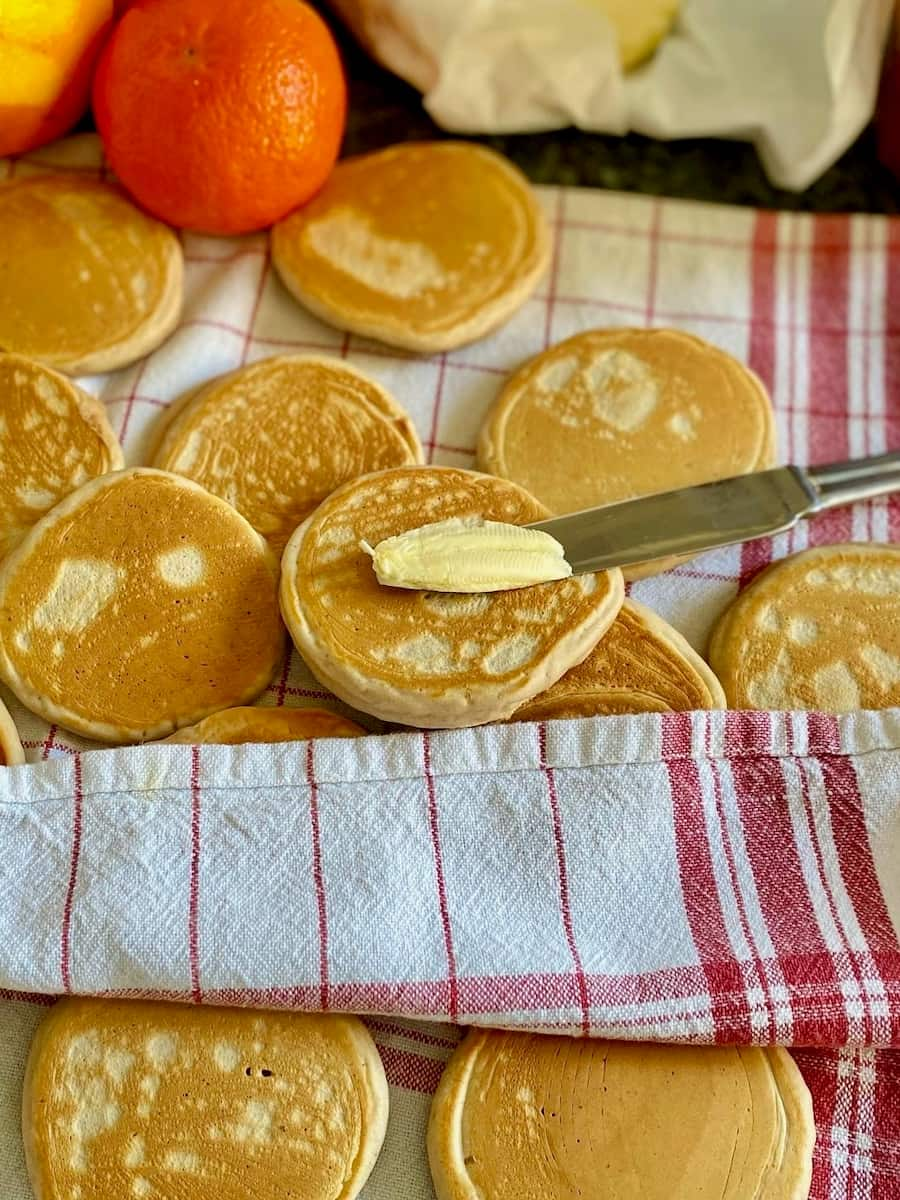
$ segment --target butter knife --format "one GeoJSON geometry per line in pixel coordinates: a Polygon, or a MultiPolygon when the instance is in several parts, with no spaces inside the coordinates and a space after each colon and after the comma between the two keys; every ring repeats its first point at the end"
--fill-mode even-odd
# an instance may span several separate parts
{"type": "Polygon", "coordinates": [[[785,466],[603,506],[534,523],[529,527],[548,533],[561,544],[574,575],[683,555],[690,555],[786,531],[806,516],[900,490],[900,450],[875,457],[808,468],[785,466]]]}

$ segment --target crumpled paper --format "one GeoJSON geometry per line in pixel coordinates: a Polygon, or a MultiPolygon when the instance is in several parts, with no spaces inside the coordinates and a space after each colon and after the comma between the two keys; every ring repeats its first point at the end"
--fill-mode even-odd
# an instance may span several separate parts
{"type": "Polygon", "coordinates": [[[548,131],[572,124],[586,130],[618,134],[634,131],[664,139],[704,136],[752,140],[772,182],[788,189],[802,190],[826,170],[858,135],[874,111],[882,54],[893,8],[887,0],[684,0],[677,24],[648,63],[625,75],[620,68],[614,31],[597,0],[415,0],[332,0],[332,5],[376,58],[423,92],[425,108],[439,125],[453,132],[476,134],[548,131]]]}

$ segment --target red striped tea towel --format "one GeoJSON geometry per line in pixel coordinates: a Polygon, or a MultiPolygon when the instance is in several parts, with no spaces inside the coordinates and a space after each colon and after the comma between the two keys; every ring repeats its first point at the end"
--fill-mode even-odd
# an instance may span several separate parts
{"type": "MultiPolygon", "coordinates": [[[[11,705],[33,764],[0,774],[0,1030],[0,1168],[11,1200],[26,1196],[14,1115],[24,1053],[44,993],[156,994],[200,1002],[344,1009],[379,1014],[373,1024],[392,1082],[393,1117],[388,1142],[366,1197],[430,1197],[421,1141],[427,1097],[463,1022],[690,1041],[738,1040],[806,1045],[798,1057],[814,1092],[819,1130],[814,1197],[900,1196],[900,950],[900,711],[831,718],[820,714],[678,714],[275,747],[159,747],[99,752],[11,705]],[[405,1024],[409,1016],[450,1021],[437,1029],[405,1024]]],[[[186,236],[187,302],[180,329],[155,354],[128,370],[82,382],[105,401],[131,461],[139,461],[160,410],[182,391],[217,373],[270,354],[308,350],[344,355],[382,381],[414,415],[430,460],[471,466],[477,429],[506,372],[527,356],[578,329],[609,324],[676,325],[706,337],[751,363],[774,393],[783,457],[802,464],[900,446],[900,226],[881,218],[814,218],[558,189],[543,193],[558,236],[552,269],[539,295],[494,337],[450,355],[416,359],[328,329],[296,307],[272,276],[262,236],[230,241],[186,236]]],[[[832,513],[783,537],[713,554],[635,586],[633,593],[675,623],[698,647],[741,581],[789,550],[846,538],[900,540],[900,501],[832,513]]],[[[0,169],[13,177],[59,164],[99,171],[93,139],[75,139],[0,169]]],[[[292,655],[263,703],[334,703],[292,655]]]]}

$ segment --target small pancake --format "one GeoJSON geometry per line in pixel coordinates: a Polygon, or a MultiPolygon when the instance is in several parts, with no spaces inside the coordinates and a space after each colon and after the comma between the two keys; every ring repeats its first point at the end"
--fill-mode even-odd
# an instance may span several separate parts
{"type": "Polygon", "coordinates": [[[550,259],[550,239],[546,219],[526,178],[509,161],[486,149],[466,142],[406,143],[338,163],[328,182],[312,201],[272,227],[272,259],[286,287],[316,315],[338,327],[418,352],[445,351],[478,339],[504,322],[533,292],[550,259]]]}
{"type": "Polygon", "coordinates": [[[622,68],[627,71],[638,65],[651,55],[670,30],[680,8],[680,0],[589,0],[592,4],[599,8],[612,24],[615,31],[622,68]]]}
{"type": "Polygon", "coordinates": [[[120,742],[158,738],[220,709],[253,700],[269,682],[283,653],[283,633],[277,606],[277,562],[263,540],[231,506],[183,478],[143,467],[100,477],[77,490],[38,522],[0,568],[0,675],[24,705],[48,720],[98,740],[120,742]]]}
{"type": "Polygon", "coordinates": [[[507,1032],[472,1030],[451,1057],[433,1100],[428,1129],[428,1153],[437,1200],[572,1200],[605,1197],[628,1200],[808,1200],[815,1133],[811,1096],[790,1054],[779,1048],[659,1045],[507,1032]]]}
{"type": "Polygon", "coordinates": [[[607,715],[726,708],[725,696],[718,679],[681,634],[649,609],[630,599],[626,599],[615,621],[588,657],[543,693],[519,708],[511,719],[515,721],[534,721],[607,715]]]}
{"type": "Polygon", "coordinates": [[[193,392],[168,423],[153,458],[153,466],[185,475],[234,505],[280,555],[289,536],[324,497],[349,480],[372,471],[422,462],[421,447],[410,418],[381,386],[340,360],[309,356],[269,358],[222,377],[193,392]]]}
{"type": "Polygon", "coordinates": [[[175,328],[181,307],[183,263],[180,241],[171,229],[140,211],[117,188],[73,174],[31,177],[0,186],[0,228],[3,232],[0,259],[0,349],[22,353],[71,374],[102,373],[125,366],[157,347],[175,328]]]}
{"type": "Polygon", "coordinates": [[[347,704],[391,722],[422,727],[460,727],[501,720],[584,658],[612,623],[625,596],[621,573],[614,571],[504,592],[470,595],[416,591],[380,586],[370,558],[360,546],[362,538],[372,545],[407,530],[455,516],[473,516],[523,525],[545,516],[542,506],[516,485],[468,471],[444,467],[410,467],[377,473],[349,483],[325,500],[289,541],[282,562],[281,607],[295,644],[314,674],[347,704]]]}
{"type": "Polygon", "coordinates": [[[900,706],[900,547],[873,543],[825,546],[801,552],[768,567],[741,592],[715,625],[709,644],[709,660],[723,685],[730,708],[842,712],[900,706]]]}
{"type": "Polygon", "coordinates": [[[150,1002],[66,999],[56,1003],[36,1030],[26,1068],[23,1101],[23,1138],[28,1175],[38,1200],[177,1200],[245,1200],[249,1196],[278,1200],[351,1200],[359,1194],[377,1159],[385,1134],[389,1102],[385,1072],[372,1038],[358,1017],[267,1012],[150,1002]]]}
{"type": "Polygon", "coordinates": [[[213,744],[275,743],[308,740],[319,738],[355,738],[368,736],[367,730],[346,718],[326,710],[276,707],[236,707],[213,714],[197,724],[182,729],[164,740],[170,743],[213,744]]]}
{"type": "Polygon", "coordinates": [[[0,353],[0,558],[4,557],[23,536],[53,505],[88,480],[123,467],[122,452],[100,402],[57,373],[20,355],[0,353]]]}
{"type": "Polygon", "coordinates": [[[17,728],[5,704],[0,700],[0,764],[9,766],[24,763],[25,759],[24,751],[17,728]]]}
{"type": "MultiPolygon", "coordinates": [[[[699,338],[676,330],[606,329],[577,334],[525,364],[508,381],[485,422],[479,438],[478,462],[481,469],[519,483],[557,515],[759,470],[774,464],[775,430],[771,404],[761,381],[736,359],[699,338]]],[[[626,580],[656,574],[678,559],[626,567],[626,580]]]]}

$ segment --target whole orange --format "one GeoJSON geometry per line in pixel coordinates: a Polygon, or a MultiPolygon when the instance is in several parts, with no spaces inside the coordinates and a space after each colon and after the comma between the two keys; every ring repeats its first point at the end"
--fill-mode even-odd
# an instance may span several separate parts
{"type": "Polygon", "coordinates": [[[21,153],[60,136],[78,120],[87,105],[91,83],[91,74],[113,14],[113,0],[3,0],[0,4],[0,156],[21,153]]]}
{"type": "Polygon", "coordinates": [[[267,226],[310,198],[326,180],[338,154],[346,117],[346,87],[337,47],[321,17],[301,0],[137,0],[125,12],[104,49],[95,75],[93,97],[95,116],[109,163],[122,183],[148,211],[175,226],[216,234],[238,234],[267,226]]]}

